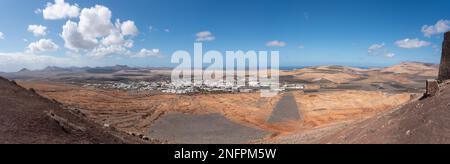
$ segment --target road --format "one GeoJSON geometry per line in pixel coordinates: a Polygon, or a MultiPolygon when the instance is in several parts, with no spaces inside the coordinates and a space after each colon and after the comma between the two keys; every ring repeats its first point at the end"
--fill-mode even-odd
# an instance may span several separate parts
{"type": "Polygon", "coordinates": [[[275,107],[271,115],[267,121],[269,123],[277,123],[289,121],[298,121],[302,119],[302,117],[299,111],[300,111],[297,105],[297,103],[293,94],[291,93],[286,93],[280,100],[275,107]]]}

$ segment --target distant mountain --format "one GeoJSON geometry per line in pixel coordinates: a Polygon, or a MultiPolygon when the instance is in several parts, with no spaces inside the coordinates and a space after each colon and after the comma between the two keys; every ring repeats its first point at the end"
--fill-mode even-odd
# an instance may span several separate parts
{"type": "Polygon", "coordinates": [[[380,69],[381,72],[393,73],[402,74],[402,73],[407,74],[415,74],[421,76],[437,76],[439,66],[438,64],[434,64],[417,62],[404,62],[397,65],[380,69]]]}
{"type": "Polygon", "coordinates": [[[131,68],[125,65],[118,65],[114,66],[100,67],[93,68],[90,68],[86,70],[86,72],[91,73],[96,73],[101,74],[106,73],[104,74],[109,73],[113,73],[123,70],[127,70],[131,69],[131,68]]]}
{"type": "Polygon", "coordinates": [[[26,68],[24,68],[19,71],[17,72],[30,72],[30,70],[26,68]]]}
{"type": "Polygon", "coordinates": [[[70,68],[64,68],[52,66],[49,66],[44,69],[40,71],[49,71],[47,72],[56,71],[63,71],[70,70],[70,68]]]}

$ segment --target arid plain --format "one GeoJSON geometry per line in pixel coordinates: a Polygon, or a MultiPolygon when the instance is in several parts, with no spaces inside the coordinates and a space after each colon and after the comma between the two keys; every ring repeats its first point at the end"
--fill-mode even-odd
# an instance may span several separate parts
{"type": "Polygon", "coordinates": [[[425,79],[434,79],[438,71],[438,65],[410,62],[384,68],[373,68],[367,69],[337,66],[310,67],[301,69],[281,71],[281,84],[302,84],[302,89],[287,90],[272,98],[262,98],[258,92],[242,93],[212,93],[180,94],[100,87],[112,82],[133,81],[141,81],[156,82],[166,80],[170,77],[170,69],[139,69],[120,66],[107,68],[85,69],[77,68],[67,69],[52,67],[37,71],[23,70],[16,73],[5,73],[1,75],[16,80],[19,85],[27,88],[31,88],[41,95],[59,102],[65,107],[81,112],[83,116],[105,127],[114,128],[131,135],[142,136],[170,143],[309,143],[311,138],[316,138],[326,132],[345,127],[349,124],[375,117],[398,108],[405,104],[422,96],[425,86],[425,79]],[[290,140],[288,136],[302,135],[300,139],[290,140]],[[288,110],[278,110],[282,108],[288,110]]]}

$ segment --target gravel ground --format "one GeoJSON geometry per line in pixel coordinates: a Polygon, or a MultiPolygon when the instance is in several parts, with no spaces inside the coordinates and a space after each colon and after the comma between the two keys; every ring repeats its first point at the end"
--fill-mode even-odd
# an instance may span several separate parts
{"type": "Polygon", "coordinates": [[[169,113],[157,120],[150,128],[149,136],[154,139],[165,140],[171,143],[192,144],[237,144],[251,142],[249,141],[260,139],[270,134],[267,132],[262,130],[241,125],[230,121],[220,114],[194,115],[183,114],[173,112],[175,113],[169,113]]]}

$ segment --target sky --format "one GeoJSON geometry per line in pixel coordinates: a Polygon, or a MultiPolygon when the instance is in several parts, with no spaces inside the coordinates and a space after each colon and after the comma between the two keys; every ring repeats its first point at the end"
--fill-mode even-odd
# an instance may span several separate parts
{"type": "Polygon", "coordinates": [[[23,68],[34,69],[41,69],[47,66],[69,67],[74,66],[108,66],[117,64],[144,67],[172,67],[177,65],[170,62],[172,54],[178,50],[193,51],[193,45],[197,42],[203,43],[203,51],[216,50],[225,53],[225,51],[249,50],[280,51],[280,67],[296,67],[320,65],[341,65],[365,67],[376,67],[387,66],[406,61],[414,61],[432,63],[439,63],[443,33],[450,30],[450,1],[446,0],[128,0],[6,0],[0,0],[0,71],[5,72],[17,71],[23,68]]]}

